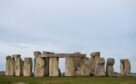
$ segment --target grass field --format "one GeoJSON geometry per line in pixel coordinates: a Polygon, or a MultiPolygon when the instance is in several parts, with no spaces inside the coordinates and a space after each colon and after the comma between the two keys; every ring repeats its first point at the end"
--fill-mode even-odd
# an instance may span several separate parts
{"type": "Polygon", "coordinates": [[[35,77],[37,78],[33,77],[7,77],[1,76],[0,79],[0,84],[13,84],[15,82],[27,82],[29,84],[136,84],[136,77],[35,77]]]}

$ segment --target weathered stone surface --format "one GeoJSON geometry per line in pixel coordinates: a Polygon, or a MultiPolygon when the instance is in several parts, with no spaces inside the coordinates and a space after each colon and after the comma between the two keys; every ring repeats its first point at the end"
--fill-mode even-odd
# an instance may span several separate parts
{"type": "Polygon", "coordinates": [[[22,61],[20,57],[22,55],[17,54],[15,55],[13,55],[15,62],[15,76],[21,76],[22,74],[22,61]]]}
{"type": "MultiPolygon", "coordinates": [[[[47,57],[45,59],[44,57],[45,63],[45,76],[49,76],[49,59],[51,58],[47,57]]],[[[43,51],[43,55],[47,56],[45,55],[47,54],[53,54],[51,52],[43,51]]]]}
{"type": "MultiPolygon", "coordinates": [[[[74,72],[75,70],[75,76],[79,76],[80,74],[79,69],[81,65],[81,62],[83,57],[79,56],[82,54],[79,52],[78,52],[73,53],[77,56],[73,56],[73,61],[75,69],[74,72]],[[78,73],[79,73],[79,74],[78,75],[78,73]]],[[[84,58],[85,58],[85,57],[84,56],[84,58]]]]}
{"type": "Polygon", "coordinates": [[[100,58],[96,63],[95,76],[105,76],[105,59],[104,58],[100,58]]]}
{"type": "Polygon", "coordinates": [[[49,76],[49,59],[51,58],[47,57],[45,59],[44,57],[45,65],[45,76],[49,76]]]}
{"type": "Polygon", "coordinates": [[[100,52],[93,52],[92,51],[91,56],[93,59],[98,60],[100,57],[100,52]]]}
{"type": "Polygon", "coordinates": [[[86,54],[81,54],[77,53],[79,54],[75,53],[54,53],[56,54],[52,53],[48,53],[50,54],[42,55],[42,57],[52,57],[65,58],[68,56],[74,57],[84,57],[82,58],[86,57],[86,54]],[[79,56],[77,56],[77,55],[78,55],[79,56]]]}
{"type": "Polygon", "coordinates": [[[120,61],[121,65],[120,63],[121,75],[124,76],[130,76],[131,70],[131,65],[129,60],[127,59],[121,59],[120,61]]]}
{"type": "Polygon", "coordinates": [[[15,62],[13,57],[9,56],[7,56],[6,59],[6,70],[5,75],[8,76],[14,76],[15,74],[15,62]]]}
{"type": "Polygon", "coordinates": [[[65,62],[65,76],[75,76],[75,65],[74,64],[73,57],[66,57],[65,62]]]}
{"type": "Polygon", "coordinates": [[[109,58],[107,59],[106,70],[106,75],[109,76],[116,76],[114,74],[114,70],[113,66],[115,62],[114,58],[109,58]]]}
{"type": "Polygon", "coordinates": [[[31,76],[32,74],[32,58],[26,58],[24,59],[23,72],[23,76],[31,76]]]}
{"type": "Polygon", "coordinates": [[[79,66],[75,72],[75,76],[81,76],[80,72],[80,68],[79,66]]]}
{"type": "Polygon", "coordinates": [[[34,54],[35,57],[41,57],[41,52],[39,51],[35,51],[34,54]]]}
{"type": "Polygon", "coordinates": [[[80,68],[80,76],[89,76],[90,74],[90,63],[89,58],[82,58],[82,60],[80,68]]]}
{"type": "Polygon", "coordinates": [[[96,62],[100,59],[100,52],[93,52],[92,54],[91,52],[90,65],[90,75],[95,75],[96,62]]]}
{"type": "Polygon", "coordinates": [[[35,68],[36,62],[36,58],[41,56],[41,52],[39,51],[35,51],[34,54],[34,75],[35,73],[35,69],[36,67],[35,68]]]}
{"type": "Polygon", "coordinates": [[[11,60],[11,56],[7,56],[6,59],[6,67],[5,74],[7,77],[10,73],[10,66],[11,62],[10,64],[11,60]]]}
{"type": "MultiPolygon", "coordinates": [[[[44,51],[42,55],[41,52],[38,51],[34,52],[34,53],[35,58],[34,61],[34,74],[36,77],[39,76],[43,76],[47,75],[52,76],[60,76],[61,73],[59,67],[58,69],[59,63],[59,58],[66,58],[65,61],[65,73],[63,73],[63,75],[68,76],[87,76],[91,75],[98,76],[106,76],[104,75],[111,76],[135,76],[135,73],[131,73],[131,65],[129,60],[127,59],[121,59],[120,62],[121,66],[120,64],[121,74],[114,72],[113,64],[114,66],[115,61],[113,58],[109,58],[107,59],[106,68],[106,73],[105,70],[105,60],[104,58],[100,58],[100,52],[93,52],[91,55],[91,59],[86,58],[86,54],[82,54],[78,52],[76,53],[59,53],[57,54],[49,52],[44,51]]],[[[30,58],[25,58],[24,62],[23,60],[22,62],[20,55],[17,54],[12,56],[7,56],[6,59],[6,70],[4,74],[7,76],[20,76],[22,75],[27,76],[31,76],[32,74],[32,59],[30,58]]]]}
{"type": "Polygon", "coordinates": [[[21,59],[21,74],[23,77],[23,72],[24,60],[21,59]]]}
{"type": "Polygon", "coordinates": [[[60,74],[58,66],[59,60],[59,58],[55,57],[53,57],[49,59],[49,76],[59,76],[60,74]]]}
{"type": "Polygon", "coordinates": [[[35,59],[35,67],[34,65],[35,69],[34,71],[35,71],[34,75],[36,76],[34,77],[40,77],[45,76],[45,62],[44,58],[41,57],[41,53],[39,51],[35,51],[34,53],[35,59]]]}

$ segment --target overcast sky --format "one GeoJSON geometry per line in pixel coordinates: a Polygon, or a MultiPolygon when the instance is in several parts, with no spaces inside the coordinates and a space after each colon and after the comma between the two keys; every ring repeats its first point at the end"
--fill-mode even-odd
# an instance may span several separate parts
{"type": "MultiPolygon", "coordinates": [[[[6,55],[11,55],[19,52],[22,56],[22,58],[27,57],[33,57],[33,51],[37,50],[44,51],[52,51],[57,53],[64,52],[74,52],[79,51],[83,53],[86,53],[89,58],[89,54],[94,51],[101,51],[101,56],[105,58],[111,57],[116,59],[116,63],[114,67],[116,71],[120,71],[120,58],[126,58],[130,59],[132,66],[132,71],[136,73],[136,15],[136,0],[0,0],[0,57],[1,55],[0,62],[0,70],[4,70],[5,63],[5,59],[6,55]]],[[[61,60],[60,65],[61,70],[64,71],[64,62],[65,61],[61,60]]]]}

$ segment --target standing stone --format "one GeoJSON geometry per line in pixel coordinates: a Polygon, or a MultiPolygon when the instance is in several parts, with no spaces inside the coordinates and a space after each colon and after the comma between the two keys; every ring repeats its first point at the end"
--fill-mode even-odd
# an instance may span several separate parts
{"type": "Polygon", "coordinates": [[[120,60],[121,66],[120,64],[121,74],[123,76],[130,76],[131,70],[131,65],[129,60],[127,59],[122,59],[120,60]]]}
{"type": "Polygon", "coordinates": [[[69,56],[70,57],[66,57],[65,62],[65,76],[75,76],[75,68],[74,64],[73,57],[69,56]]]}
{"type": "Polygon", "coordinates": [[[10,68],[11,60],[11,56],[7,56],[6,59],[6,68],[5,75],[8,76],[9,76],[10,72],[10,68]]]}
{"type": "Polygon", "coordinates": [[[35,51],[34,54],[34,73],[35,71],[36,66],[35,68],[36,65],[36,58],[41,56],[41,52],[39,51],[35,51]]]}
{"type": "Polygon", "coordinates": [[[95,76],[105,76],[105,59],[104,58],[100,58],[96,63],[95,76]]]}
{"type": "Polygon", "coordinates": [[[92,59],[96,60],[100,59],[100,52],[92,52],[91,55],[92,59]]]}
{"type": "Polygon", "coordinates": [[[72,57],[74,62],[75,70],[79,67],[80,67],[80,63],[82,59],[83,58],[79,56],[82,54],[79,52],[74,53],[75,56],[72,57]]]}
{"type": "Polygon", "coordinates": [[[37,51],[34,52],[35,60],[35,67],[34,65],[35,69],[34,71],[35,71],[34,75],[36,76],[34,77],[41,77],[45,76],[45,63],[44,58],[41,57],[41,52],[37,51]]]}
{"type": "Polygon", "coordinates": [[[49,76],[59,76],[60,75],[59,72],[60,74],[58,66],[59,60],[59,58],[57,57],[51,57],[49,60],[49,76]]]}
{"type": "Polygon", "coordinates": [[[15,60],[15,76],[21,76],[22,74],[22,61],[20,57],[22,55],[17,54],[15,55],[13,55],[13,56],[15,60]]]}
{"type": "Polygon", "coordinates": [[[21,74],[23,77],[23,72],[24,60],[21,59],[21,74]]]}
{"type": "Polygon", "coordinates": [[[31,76],[32,74],[32,58],[26,58],[24,59],[23,72],[23,76],[31,76]]]}
{"type": "Polygon", "coordinates": [[[90,66],[90,75],[93,75],[94,77],[95,73],[96,63],[100,58],[100,52],[95,52],[91,53],[90,66]]]}
{"type": "Polygon", "coordinates": [[[114,76],[114,70],[113,66],[115,62],[114,58],[109,58],[107,59],[106,70],[106,75],[109,76],[114,76]]]}
{"type": "Polygon", "coordinates": [[[14,76],[15,74],[15,65],[14,58],[10,56],[7,56],[6,59],[6,70],[5,75],[8,76],[14,76]]]}
{"type": "Polygon", "coordinates": [[[74,69],[75,73],[75,76],[80,76],[80,70],[82,59],[82,57],[75,57],[77,56],[73,57],[73,59],[75,70],[74,69]]]}
{"type": "MultiPolygon", "coordinates": [[[[49,76],[49,59],[51,58],[48,57],[43,58],[45,59],[45,75],[48,76],[49,76]]],[[[43,51],[43,55],[47,56],[45,55],[49,54],[53,54],[53,53],[45,51],[43,51]]]]}
{"type": "Polygon", "coordinates": [[[82,58],[81,56],[80,58],[81,54],[80,52],[78,52],[74,53],[75,56],[73,58],[74,65],[75,69],[74,72],[75,70],[75,76],[81,75],[77,73],[79,73],[79,69],[81,65],[82,58]]]}
{"type": "Polygon", "coordinates": [[[89,76],[90,74],[90,63],[89,58],[82,58],[82,60],[80,68],[80,76],[89,76]]]}
{"type": "MultiPolygon", "coordinates": [[[[75,71],[75,76],[81,76],[81,70],[80,72],[81,69],[80,68],[81,66],[77,68],[77,71],[75,71]]],[[[80,62],[80,64],[81,64],[81,63],[80,62]]]]}

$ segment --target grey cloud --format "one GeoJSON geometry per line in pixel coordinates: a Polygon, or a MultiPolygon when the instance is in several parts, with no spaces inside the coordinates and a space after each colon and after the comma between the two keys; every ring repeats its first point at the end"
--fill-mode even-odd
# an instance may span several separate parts
{"type": "MultiPolygon", "coordinates": [[[[0,42],[2,42],[10,48],[14,48],[14,50],[21,49],[22,51],[26,49],[31,49],[31,51],[36,48],[41,50],[45,48],[51,50],[61,51],[68,52],[80,51],[84,53],[84,52],[88,54],[93,51],[99,51],[103,52],[104,57],[111,55],[117,59],[117,64],[119,61],[118,57],[122,57],[124,55],[132,60],[134,65],[134,60],[133,60],[136,48],[135,44],[136,42],[135,35],[136,37],[136,26],[134,22],[136,22],[136,11],[135,7],[136,5],[134,0],[130,1],[115,0],[113,1],[106,0],[98,2],[94,0],[66,0],[67,1],[61,0],[38,0],[40,1],[34,0],[0,0],[0,42]]],[[[9,51],[6,48],[5,51],[9,51]]],[[[118,66],[116,64],[116,69],[118,66]]],[[[136,69],[134,67],[133,71],[136,69]]]]}
{"type": "MultiPolygon", "coordinates": [[[[19,42],[24,43],[45,43],[43,42],[49,43],[47,42],[54,44],[58,42],[57,40],[47,37],[45,37],[47,36],[39,33],[28,33],[31,31],[27,31],[27,30],[22,33],[18,32],[18,29],[13,31],[11,27],[11,29],[6,29],[8,28],[1,27],[0,35],[1,39],[0,40],[3,41],[12,42],[17,43],[21,43],[19,42]]],[[[21,29],[20,30],[21,32],[21,29]]]]}

